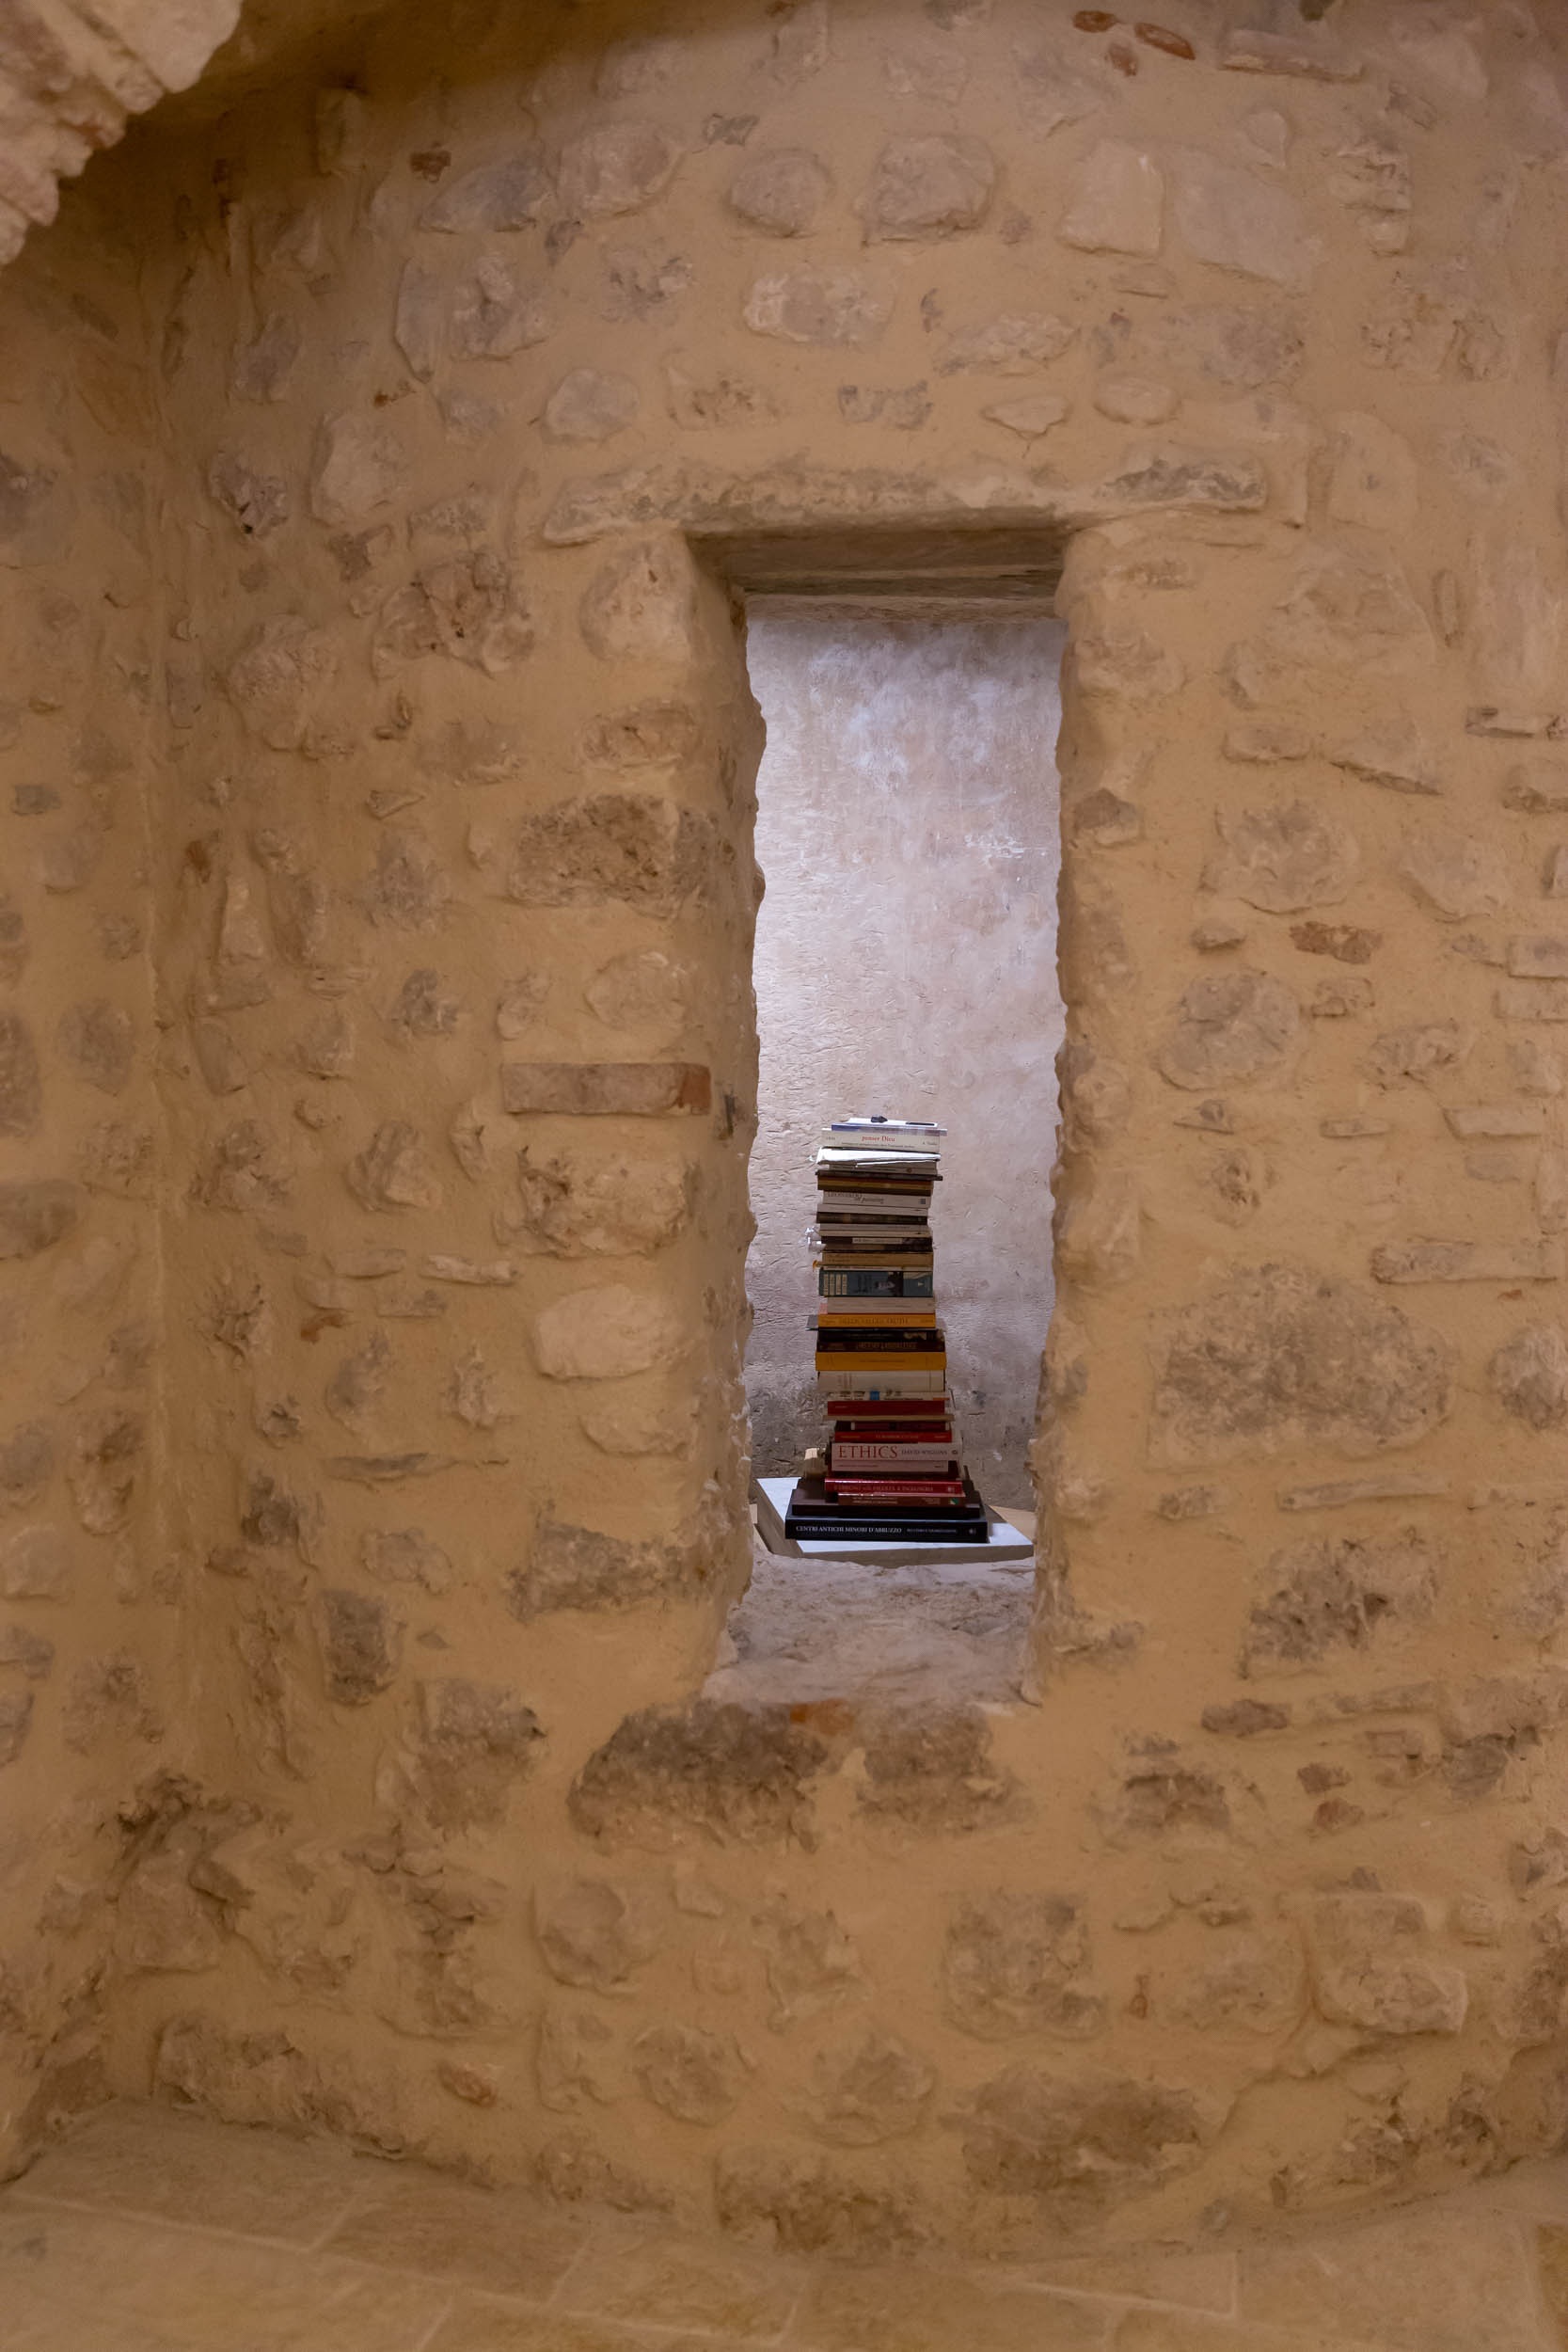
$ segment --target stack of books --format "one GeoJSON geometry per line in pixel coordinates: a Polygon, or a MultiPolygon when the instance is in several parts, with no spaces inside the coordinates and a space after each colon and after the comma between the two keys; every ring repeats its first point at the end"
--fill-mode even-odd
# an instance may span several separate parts
{"type": "Polygon", "coordinates": [[[930,1122],[874,1117],[845,1118],[827,1128],[817,1156],[816,1371],[832,1433],[819,1465],[811,1459],[791,1498],[784,1532],[796,1540],[986,1543],[987,1511],[960,1459],[948,1391],[945,1333],[936,1314],[930,1214],[944,1129],[930,1122]]]}

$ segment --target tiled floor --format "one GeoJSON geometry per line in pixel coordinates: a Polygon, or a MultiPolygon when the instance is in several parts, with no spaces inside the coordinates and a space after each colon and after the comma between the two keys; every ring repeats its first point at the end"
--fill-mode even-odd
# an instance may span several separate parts
{"type": "Polygon", "coordinates": [[[1568,2162],[1534,2167],[1380,2221],[1209,2253],[1135,2251],[1011,2272],[799,2262],[555,2209],[525,2195],[465,2186],[418,2169],[354,2157],[339,2148],[133,2106],[106,2110],[0,2194],[0,2345],[4,2352],[1560,2352],[1568,2344],[1568,2162]]]}

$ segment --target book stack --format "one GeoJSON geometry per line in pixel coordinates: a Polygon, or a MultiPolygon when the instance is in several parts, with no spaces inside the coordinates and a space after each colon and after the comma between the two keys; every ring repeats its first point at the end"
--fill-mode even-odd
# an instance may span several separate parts
{"type": "Polygon", "coordinates": [[[816,1371],[832,1433],[819,1468],[812,1462],[794,1488],[784,1524],[795,1540],[986,1543],[986,1508],[961,1464],[948,1391],[945,1335],[936,1312],[930,1215],[944,1129],[930,1122],[874,1117],[841,1119],[827,1129],[817,1154],[816,1371]]]}

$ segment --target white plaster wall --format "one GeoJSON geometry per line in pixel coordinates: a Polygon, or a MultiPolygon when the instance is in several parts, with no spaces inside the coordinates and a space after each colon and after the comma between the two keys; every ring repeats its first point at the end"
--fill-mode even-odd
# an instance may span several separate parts
{"type": "Polygon", "coordinates": [[[756,1234],[747,1266],[754,1321],[747,1356],[755,1465],[782,1472],[821,1434],[809,1331],[814,1152],[821,1121],[847,1109],[936,1118],[949,1127],[934,1216],[938,1297],[948,1328],[951,1375],[967,1455],[992,1500],[1027,1505],[1039,1359],[1052,1302],[1050,1177],[1058,1111],[1054,1057],[1063,1030],[1055,968],[1060,624],[1043,619],[911,620],[759,598],[751,607],[747,660],[768,733],[758,786],[757,855],[768,887],[758,918],[755,974],[761,1060],[758,1132],[750,1169],[756,1234]]]}

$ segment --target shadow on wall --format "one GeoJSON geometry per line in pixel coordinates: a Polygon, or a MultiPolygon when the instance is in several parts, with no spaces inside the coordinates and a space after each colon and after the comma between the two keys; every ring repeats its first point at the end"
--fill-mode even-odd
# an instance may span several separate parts
{"type": "Polygon", "coordinates": [[[1064,1023],[1055,967],[1060,816],[1055,765],[1063,627],[1045,618],[899,618],[762,597],[749,604],[748,664],[768,733],[758,786],[757,854],[767,881],[753,963],[761,1055],[758,1133],[750,1166],[756,1228],[746,1277],[755,1317],[746,1366],[756,1469],[785,1472],[821,1434],[809,1334],[813,1157],[821,1122],[843,1111],[879,1110],[942,1120],[950,1130],[934,1218],[938,1292],[948,1331],[952,1384],[968,1456],[992,1502],[1025,1504],[1040,1355],[1053,1301],[1050,1180],[1058,1109],[1054,1062],[1064,1023]]]}

